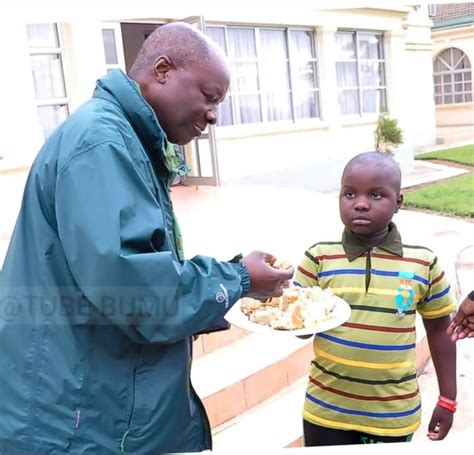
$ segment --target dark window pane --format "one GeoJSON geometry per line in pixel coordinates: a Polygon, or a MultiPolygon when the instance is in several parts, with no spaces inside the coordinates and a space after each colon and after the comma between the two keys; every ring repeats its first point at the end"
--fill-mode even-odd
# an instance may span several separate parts
{"type": "Polygon", "coordinates": [[[236,115],[235,124],[255,123],[263,121],[262,120],[260,104],[260,95],[240,95],[234,97],[236,104],[236,115]]]}
{"type": "Polygon", "coordinates": [[[335,60],[338,61],[351,60],[355,60],[356,57],[354,39],[355,35],[352,33],[346,33],[342,32],[340,33],[336,33],[335,38],[336,36],[336,53],[335,60]]]}
{"type": "Polygon", "coordinates": [[[38,112],[40,120],[41,125],[43,130],[44,138],[47,139],[54,130],[58,126],[67,118],[69,114],[67,105],[54,105],[50,106],[42,106],[38,107],[38,112]]]}
{"type": "Polygon", "coordinates": [[[52,48],[59,47],[59,39],[56,24],[27,24],[27,31],[28,43],[30,47],[41,48],[52,48]]]}
{"type": "Polygon", "coordinates": [[[219,106],[218,122],[217,125],[220,126],[230,125],[233,123],[232,120],[232,98],[231,96],[227,96],[225,100],[219,106]]]}
{"type": "Polygon", "coordinates": [[[337,62],[336,64],[337,82],[339,87],[358,87],[357,74],[357,63],[343,63],[337,62]]]}
{"type": "Polygon", "coordinates": [[[258,91],[259,87],[258,78],[258,69],[256,63],[243,63],[240,62],[231,64],[232,72],[232,77],[231,81],[232,87],[232,91],[245,92],[254,92],[258,91]]]}
{"type": "Polygon", "coordinates": [[[256,59],[256,54],[255,35],[253,29],[229,28],[227,32],[228,32],[228,37],[229,55],[231,58],[246,59],[256,59]]]}
{"type": "Polygon", "coordinates": [[[291,101],[290,94],[280,91],[276,91],[265,95],[267,108],[267,121],[287,120],[292,119],[291,101]]]}
{"type": "Polygon", "coordinates": [[[361,76],[361,86],[376,86],[385,85],[383,64],[376,62],[362,62],[360,66],[361,76]]]}
{"type": "Polygon", "coordinates": [[[52,98],[65,97],[66,95],[61,58],[59,54],[48,54],[46,55],[31,55],[31,63],[35,90],[37,99],[47,99],[52,98]]]}
{"type": "Polygon", "coordinates": [[[358,91],[356,90],[341,90],[339,96],[339,102],[342,114],[360,114],[358,91]]]}
{"type": "Polygon", "coordinates": [[[226,52],[225,37],[225,29],[222,27],[206,27],[205,33],[214,41],[226,52]]]}
{"type": "Polygon", "coordinates": [[[262,55],[260,57],[261,60],[273,61],[278,60],[283,60],[288,58],[287,51],[285,31],[281,30],[260,30],[260,42],[262,55]]]}
{"type": "Polygon", "coordinates": [[[383,41],[381,35],[363,34],[359,34],[359,57],[363,59],[383,59],[383,41]]]}
{"type": "Polygon", "coordinates": [[[309,31],[290,31],[290,44],[291,50],[293,57],[297,56],[298,60],[303,59],[309,60],[315,58],[314,39],[314,34],[309,31]]]}
{"type": "Polygon", "coordinates": [[[295,118],[299,119],[308,118],[320,118],[318,98],[317,92],[311,91],[313,92],[295,92],[293,96],[294,96],[295,113],[295,118]]]}

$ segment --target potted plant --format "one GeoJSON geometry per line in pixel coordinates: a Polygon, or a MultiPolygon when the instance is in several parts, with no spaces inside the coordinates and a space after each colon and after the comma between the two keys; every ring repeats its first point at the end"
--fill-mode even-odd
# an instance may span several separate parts
{"type": "Polygon", "coordinates": [[[375,141],[375,150],[379,152],[386,153],[393,155],[393,151],[392,147],[396,147],[403,143],[403,133],[401,129],[398,125],[398,121],[385,115],[380,115],[378,119],[376,129],[374,133],[375,141]]]}
{"type": "Polygon", "coordinates": [[[414,165],[414,153],[412,149],[399,147],[404,141],[402,129],[398,125],[398,121],[382,114],[377,121],[377,126],[374,133],[374,139],[375,151],[383,153],[389,153],[398,162],[403,173],[411,171],[414,165]]]}

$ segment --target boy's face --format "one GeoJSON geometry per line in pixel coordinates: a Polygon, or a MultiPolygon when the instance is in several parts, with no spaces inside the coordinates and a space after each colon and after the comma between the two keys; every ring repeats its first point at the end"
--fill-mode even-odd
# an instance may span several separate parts
{"type": "Polygon", "coordinates": [[[399,185],[396,177],[386,168],[369,164],[360,164],[356,163],[346,169],[343,176],[339,200],[340,204],[340,213],[341,219],[345,226],[355,233],[364,236],[370,236],[384,231],[395,213],[402,204],[404,198],[399,192],[399,185]]]}

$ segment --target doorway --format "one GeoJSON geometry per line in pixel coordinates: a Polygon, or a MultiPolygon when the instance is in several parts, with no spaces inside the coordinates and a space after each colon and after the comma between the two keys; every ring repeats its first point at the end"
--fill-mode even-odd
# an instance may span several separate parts
{"type": "MultiPolygon", "coordinates": [[[[152,32],[165,22],[123,22],[119,23],[103,23],[104,48],[107,55],[115,54],[119,56],[117,60],[121,62],[116,66],[128,73],[143,43],[152,32]],[[110,39],[112,28],[115,32],[114,39],[110,39]],[[111,46],[115,46],[115,50],[111,53],[111,46]]],[[[215,130],[214,125],[209,125],[202,135],[181,148],[186,163],[191,169],[188,175],[179,179],[179,183],[186,185],[200,185],[219,186],[219,174],[215,130]]],[[[204,18],[198,16],[181,19],[203,31],[205,27],[204,18]]]]}

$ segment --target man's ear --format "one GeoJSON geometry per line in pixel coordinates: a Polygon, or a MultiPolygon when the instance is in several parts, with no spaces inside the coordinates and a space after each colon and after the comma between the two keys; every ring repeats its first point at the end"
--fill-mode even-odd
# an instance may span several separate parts
{"type": "Polygon", "coordinates": [[[403,203],[403,198],[404,200],[403,194],[400,193],[397,197],[396,202],[396,208],[395,212],[399,212],[398,211],[401,207],[403,203]]]}
{"type": "Polygon", "coordinates": [[[161,55],[155,61],[153,65],[153,74],[156,80],[160,83],[164,84],[168,80],[170,71],[172,67],[171,60],[166,56],[161,55]]]}

